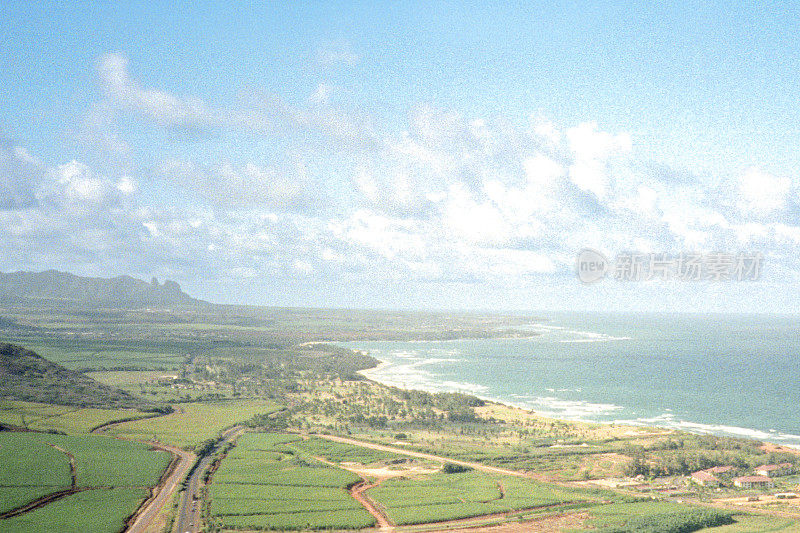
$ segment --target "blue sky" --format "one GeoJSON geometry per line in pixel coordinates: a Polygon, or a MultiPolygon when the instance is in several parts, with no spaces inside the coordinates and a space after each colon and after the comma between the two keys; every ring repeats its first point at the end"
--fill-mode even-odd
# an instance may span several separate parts
{"type": "Polygon", "coordinates": [[[153,275],[174,279],[198,296],[216,301],[285,305],[509,309],[561,308],[794,311],[800,238],[799,15],[796,5],[775,2],[751,7],[732,2],[662,3],[420,3],[272,3],[233,10],[225,3],[4,3],[0,16],[0,271],[55,268],[88,275],[153,275]],[[585,246],[612,256],[621,252],[760,251],[765,257],[763,281],[749,283],[651,283],[580,285],[573,272],[574,256],[585,246]]]}

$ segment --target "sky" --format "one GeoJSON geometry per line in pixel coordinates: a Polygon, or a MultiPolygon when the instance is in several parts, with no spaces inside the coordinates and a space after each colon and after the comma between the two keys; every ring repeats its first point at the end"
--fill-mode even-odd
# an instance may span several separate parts
{"type": "Polygon", "coordinates": [[[800,26],[798,4],[773,2],[747,7],[738,2],[354,2],[256,3],[231,8],[228,3],[94,2],[20,2],[0,2],[0,271],[57,269],[83,275],[173,279],[193,296],[220,303],[292,306],[425,309],[797,312],[800,301],[800,26]],[[587,247],[614,261],[622,254],[760,255],[763,259],[757,280],[617,280],[611,270],[605,280],[587,285],[576,277],[576,256],[587,247]]]}

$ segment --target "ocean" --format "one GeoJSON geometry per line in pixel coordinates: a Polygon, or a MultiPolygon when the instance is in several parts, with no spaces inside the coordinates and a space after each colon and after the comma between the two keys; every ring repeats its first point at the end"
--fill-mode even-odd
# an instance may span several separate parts
{"type": "Polygon", "coordinates": [[[753,438],[800,448],[800,318],[786,315],[558,313],[545,316],[527,326],[533,335],[527,338],[468,339],[447,341],[342,342],[343,346],[367,351],[384,364],[364,372],[369,378],[385,384],[433,392],[458,391],[528,409],[559,419],[667,427],[697,432],[753,438]]]}

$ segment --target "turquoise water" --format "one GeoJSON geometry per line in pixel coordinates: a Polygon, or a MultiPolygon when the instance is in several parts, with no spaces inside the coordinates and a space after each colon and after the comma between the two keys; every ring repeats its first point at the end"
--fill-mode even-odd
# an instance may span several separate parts
{"type": "Polygon", "coordinates": [[[385,364],[365,372],[372,379],[387,384],[430,391],[462,391],[564,419],[665,426],[700,432],[750,437],[800,447],[800,317],[757,315],[718,315],[596,314],[554,314],[531,324],[528,328],[539,335],[523,339],[345,343],[350,348],[365,350],[385,364]]]}

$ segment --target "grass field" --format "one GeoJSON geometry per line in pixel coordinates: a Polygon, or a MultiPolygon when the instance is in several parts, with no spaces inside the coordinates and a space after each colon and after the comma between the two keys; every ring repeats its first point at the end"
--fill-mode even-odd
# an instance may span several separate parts
{"type": "Polygon", "coordinates": [[[70,485],[69,463],[66,453],[58,450],[55,446],[73,455],[76,466],[76,481],[78,487],[122,486],[154,486],[171,459],[168,453],[150,450],[145,444],[96,435],[70,436],[40,433],[1,432],[0,437],[0,459],[4,460],[0,476],[0,485],[41,485],[65,487],[70,485]]]}
{"type": "Polygon", "coordinates": [[[172,352],[167,352],[138,347],[134,350],[129,348],[98,344],[85,346],[54,342],[47,344],[26,344],[28,348],[49,360],[73,370],[109,370],[120,369],[153,370],[167,370],[179,368],[184,362],[186,358],[184,354],[172,352]]]}
{"type": "Polygon", "coordinates": [[[398,478],[387,480],[367,493],[369,497],[383,508],[390,519],[398,525],[405,525],[450,520],[517,510],[542,508],[567,504],[574,506],[596,504],[598,499],[584,492],[557,488],[531,480],[490,474],[474,471],[450,474],[439,473],[409,478],[398,478]]]}
{"type": "Polygon", "coordinates": [[[393,453],[369,449],[312,437],[311,438],[293,443],[293,447],[298,451],[312,455],[322,457],[330,461],[339,463],[348,462],[355,462],[363,464],[367,464],[382,461],[389,461],[405,457],[393,453]]]}
{"type": "Polygon", "coordinates": [[[795,533],[800,531],[800,521],[794,519],[759,515],[734,515],[735,524],[720,526],[709,530],[715,533],[795,533]]]}
{"type": "Polygon", "coordinates": [[[598,507],[590,511],[593,517],[592,524],[604,533],[629,533],[650,531],[662,533],[686,533],[733,523],[732,513],[726,511],[667,502],[642,501],[640,502],[611,504],[598,507]]]}
{"type": "Polygon", "coordinates": [[[119,531],[126,519],[149,493],[148,488],[156,484],[171,459],[167,453],[150,450],[145,444],[96,435],[68,436],[59,434],[2,432],[0,438],[0,511],[7,511],[21,506],[35,499],[71,486],[70,454],[74,459],[77,489],[89,489],[50,503],[41,508],[16,517],[0,520],[0,531],[37,532],[41,531],[112,532],[119,531]]]}
{"type": "Polygon", "coordinates": [[[77,493],[51,503],[43,507],[16,517],[0,521],[0,533],[116,533],[122,530],[125,521],[139,506],[149,493],[147,488],[119,488],[91,490],[77,493]]]}
{"type": "Polygon", "coordinates": [[[95,371],[86,373],[87,376],[101,383],[114,387],[123,388],[150,383],[165,375],[178,375],[178,372],[160,371],[95,371]]]}
{"type": "Polygon", "coordinates": [[[44,404],[40,403],[0,400],[0,422],[37,431],[55,430],[70,434],[86,434],[99,425],[113,421],[134,418],[145,418],[152,415],[132,409],[108,409],[82,408],[44,404]]]}
{"type": "MultiPolygon", "coordinates": [[[[17,487],[3,486],[0,489],[2,496],[0,496],[0,514],[23,506],[26,504],[56,491],[60,487],[46,486],[21,486],[17,487]]],[[[1,531],[4,523],[0,520],[0,529],[1,531]]]]}
{"type": "Polygon", "coordinates": [[[361,479],[354,474],[318,463],[296,451],[303,444],[297,436],[275,434],[257,433],[243,435],[236,446],[222,462],[214,476],[210,489],[211,501],[210,508],[214,523],[233,528],[282,529],[324,528],[356,529],[374,525],[374,518],[350,496],[345,488],[361,479]]]}
{"type": "Polygon", "coordinates": [[[186,448],[191,448],[206,440],[216,436],[222,430],[259,414],[269,413],[281,408],[276,403],[266,400],[233,400],[227,401],[204,403],[187,403],[176,406],[176,411],[172,414],[147,420],[132,421],[115,426],[109,430],[110,434],[141,440],[155,439],[160,442],[186,448]]]}
{"type": "MultiPolygon", "coordinates": [[[[69,460],[66,455],[48,444],[57,441],[49,439],[50,435],[31,433],[23,433],[1,432],[0,440],[0,487],[26,487],[41,486],[50,487],[49,493],[61,488],[69,487],[71,482],[69,460]]],[[[0,501],[4,501],[6,493],[4,489],[0,501]]]]}

